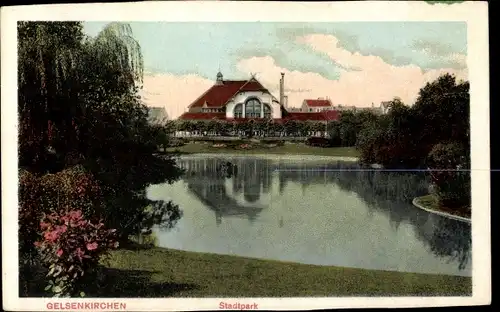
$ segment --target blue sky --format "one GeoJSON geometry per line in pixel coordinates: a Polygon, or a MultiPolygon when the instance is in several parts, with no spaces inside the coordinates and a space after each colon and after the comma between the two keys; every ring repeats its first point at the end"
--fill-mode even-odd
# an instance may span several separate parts
{"type": "MultiPolygon", "coordinates": [[[[135,37],[142,47],[146,70],[153,73],[194,74],[207,78],[212,78],[220,67],[225,76],[239,78],[242,74],[238,72],[236,65],[241,59],[267,55],[274,58],[277,65],[292,70],[317,73],[329,79],[339,79],[339,66],[324,54],[313,51],[309,47],[297,44],[293,38],[315,32],[335,36],[343,48],[351,52],[358,52],[364,55],[379,55],[386,63],[399,66],[413,64],[425,70],[446,67],[457,68],[458,64],[451,63],[442,56],[453,53],[466,54],[467,42],[466,24],[462,22],[356,22],[330,23],[264,23],[254,22],[234,23],[152,22],[131,22],[131,26],[135,37]],[[421,52],[426,47],[432,54],[421,52]]],[[[88,35],[95,36],[108,22],[86,22],[83,27],[88,35]]]]}

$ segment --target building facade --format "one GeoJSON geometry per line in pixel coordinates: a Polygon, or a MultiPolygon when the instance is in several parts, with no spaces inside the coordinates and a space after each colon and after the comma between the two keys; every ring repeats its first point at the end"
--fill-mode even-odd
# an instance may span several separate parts
{"type": "MultiPolygon", "coordinates": [[[[178,118],[181,120],[214,120],[212,119],[240,122],[252,120],[273,120],[277,122],[284,122],[288,120],[313,121],[321,121],[325,122],[339,119],[339,113],[334,110],[321,109],[294,111],[288,108],[287,97],[284,92],[284,74],[281,73],[279,99],[275,97],[253,76],[247,80],[224,80],[222,73],[219,72],[216,77],[216,81],[214,85],[207,90],[188,106],[188,111],[183,114],[178,118]]],[[[316,105],[314,100],[305,100],[310,101],[307,107],[325,107],[316,105]]],[[[329,107],[332,108],[331,103],[328,99],[329,107]]]]}
{"type": "Polygon", "coordinates": [[[321,112],[330,110],[334,110],[331,102],[329,98],[323,99],[324,98],[320,98],[316,99],[305,99],[302,104],[301,108],[301,112],[321,112]]]}

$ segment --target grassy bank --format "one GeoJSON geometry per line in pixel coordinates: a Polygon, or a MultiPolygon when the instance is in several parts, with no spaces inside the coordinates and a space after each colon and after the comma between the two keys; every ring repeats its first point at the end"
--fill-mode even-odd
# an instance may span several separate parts
{"type": "Polygon", "coordinates": [[[468,212],[455,210],[439,205],[438,201],[436,197],[430,194],[428,195],[427,195],[415,198],[415,203],[425,208],[426,209],[438,212],[449,214],[453,216],[470,219],[471,217],[470,211],[468,212]]]}
{"type": "Polygon", "coordinates": [[[389,295],[406,296],[471,295],[471,278],[450,276],[416,274],[334,267],[317,266],[212,254],[188,252],[158,248],[136,249],[123,249],[113,252],[105,271],[105,278],[99,282],[100,286],[93,292],[87,292],[89,296],[104,297],[258,297],[314,296],[378,296],[389,295]]]}
{"type": "Polygon", "coordinates": [[[359,155],[354,147],[337,147],[325,148],[308,146],[302,143],[287,143],[281,146],[263,145],[249,143],[250,147],[246,148],[233,147],[229,146],[223,147],[215,147],[214,144],[198,142],[197,143],[191,142],[183,146],[167,149],[168,152],[178,152],[182,154],[207,153],[224,153],[259,154],[269,154],[292,155],[306,155],[329,156],[359,157],[359,155]]]}

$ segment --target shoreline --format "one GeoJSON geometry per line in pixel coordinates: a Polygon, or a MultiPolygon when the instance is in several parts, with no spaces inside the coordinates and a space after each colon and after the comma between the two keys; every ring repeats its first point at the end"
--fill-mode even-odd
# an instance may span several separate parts
{"type": "Polygon", "coordinates": [[[246,154],[240,153],[235,152],[235,153],[218,152],[211,153],[201,152],[203,153],[180,154],[173,157],[186,158],[196,158],[219,157],[244,158],[261,158],[272,160],[300,160],[304,161],[331,160],[344,161],[355,162],[359,162],[359,158],[350,156],[329,156],[321,155],[299,154],[288,155],[284,154],[275,154],[271,153],[265,154],[257,154],[250,153],[246,154]]]}
{"type": "Polygon", "coordinates": [[[460,216],[445,212],[437,210],[427,207],[420,203],[420,199],[424,196],[419,196],[421,197],[416,197],[412,200],[412,204],[416,207],[423,210],[428,212],[434,214],[451,219],[471,224],[471,218],[462,217],[460,216]]]}

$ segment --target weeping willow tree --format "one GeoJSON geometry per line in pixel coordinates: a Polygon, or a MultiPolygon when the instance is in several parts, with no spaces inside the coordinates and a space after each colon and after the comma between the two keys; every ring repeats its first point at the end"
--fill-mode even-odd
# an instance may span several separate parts
{"type": "Polygon", "coordinates": [[[143,69],[143,61],[139,44],[133,39],[130,26],[117,23],[108,24],[95,38],[85,38],[80,22],[23,22],[18,25],[19,41],[18,45],[19,65],[18,69],[19,99],[18,111],[20,119],[20,164],[39,170],[59,170],[48,164],[55,162],[51,154],[66,156],[72,153],[85,155],[89,138],[94,137],[99,141],[99,131],[105,132],[109,138],[109,129],[99,129],[92,126],[88,121],[96,121],[95,117],[100,117],[120,123],[124,126],[130,125],[131,121],[144,121],[145,109],[140,103],[136,95],[142,81],[143,69]]]}
{"type": "MultiPolygon", "coordinates": [[[[136,231],[150,214],[144,212],[143,207],[152,204],[147,200],[144,190],[148,184],[175,181],[181,172],[172,158],[155,158],[157,129],[148,123],[148,111],[138,95],[143,80],[143,58],[140,46],[133,36],[130,25],[119,23],[110,23],[95,37],[84,36],[81,22],[20,22],[18,26],[18,73],[19,159],[20,167],[39,174],[58,171],[77,165],[82,165],[96,177],[105,193],[104,217],[110,227],[116,228],[125,238],[129,231],[136,231]]],[[[173,216],[179,216],[176,205],[161,206],[161,210],[173,216]]]]}

